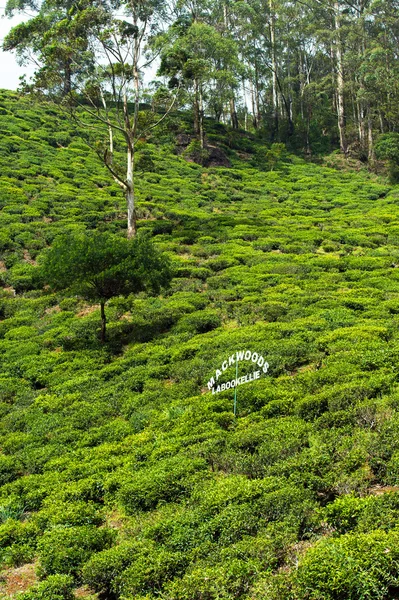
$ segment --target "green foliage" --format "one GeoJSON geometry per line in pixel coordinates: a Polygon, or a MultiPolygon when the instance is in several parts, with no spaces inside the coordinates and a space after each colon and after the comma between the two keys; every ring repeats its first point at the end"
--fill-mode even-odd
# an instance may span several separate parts
{"type": "Polygon", "coordinates": [[[208,310],[203,310],[199,311],[196,311],[180,319],[177,329],[177,331],[202,334],[212,330],[220,326],[221,324],[221,319],[216,311],[208,310]]]}
{"type": "Polygon", "coordinates": [[[377,158],[388,160],[389,168],[389,174],[391,183],[398,183],[399,179],[399,133],[389,133],[387,134],[380,135],[377,141],[375,150],[377,158]]]}
{"type": "MultiPolygon", "coordinates": [[[[274,166],[264,158],[270,146],[240,131],[228,136],[215,128],[212,134],[228,148],[233,168],[204,168],[175,154],[170,144],[174,134],[165,118],[164,130],[139,143],[143,159],[137,175],[138,227],[152,237],[124,240],[124,216],[117,186],[108,182],[97,161],[56,108],[0,93],[0,104],[7,107],[6,127],[18,152],[0,150],[5,187],[12,187],[0,216],[5,241],[2,249],[0,309],[0,559],[6,568],[36,561],[44,578],[26,598],[69,597],[73,586],[86,585],[104,597],[181,600],[221,598],[287,600],[389,597],[395,593],[399,470],[399,399],[398,272],[399,214],[396,188],[365,172],[338,171],[281,154],[274,166]],[[230,355],[245,349],[262,354],[270,365],[266,376],[237,388],[237,417],[233,417],[233,390],[212,394],[206,384],[230,355]],[[101,298],[107,301],[108,345],[96,340],[101,298]],[[172,266],[174,276],[160,297],[159,286],[172,266]],[[50,289],[40,276],[46,266],[52,285],[50,289]],[[32,205],[41,217],[27,214],[32,205]]],[[[255,370],[251,361],[239,362],[239,378],[255,370]]],[[[235,378],[235,364],[218,378],[223,382],[235,378]]],[[[176,115],[179,130],[185,130],[184,116],[176,115]]]]}
{"type": "Polygon", "coordinates": [[[57,526],[44,534],[38,545],[38,551],[40,562],[40,570],[42,575],[50,575],[60,573],[68,575],[77,576],[83,563],[87,561],[94,552],[98,552],[111,545],[115,537],[114,532],[108,529],[99,529],[93,526],[57,526]]]}
{"type": "Polygon", "coordinates": [[[95,231],[82,234],[71,234],[56,238],[50,250],[45,254],[41,267],[41,277],[55,290],[69,289],[72,293],[76,293],[87,300],[100,301],[101,307],[102,330],[101,341],[105,341],[106,320],[104,310],[104,303],[112,297],[145,291],[151,294],[158,294],[161,288],[169,285],[172,275],[169,259],[160,253],[144,236],[128,240],[102,232],[95,231]]]}
{"type": "Polygon", "coordinates": [[[50,575],[47,579],[37,584],[28,592],[19,595],[20,600],[74,600],[75,596],[73,590],[74,583],[72,577],[67,575],[50,575]]]}
{"type": "Polygon", "coordinates": [[[136,238],[129,240],[95,231],[77,235],[61,236],[54,241],[50,251],[46,253],[42,265],[43,279],[55,289],[71,288],[89,300],[107,300],[115,296],[138,292],[146,290],[152,293],[158,293],[162,286],[168,285],[171,275],[168,261],[157,252],[154,246],[143,237],[136,238]]]}
{"type": "Polygon", "coordinates": [[[192,475],[198,471],[206,468],[206,463],[201,460],[185,460],[178,457],[161,462],[158,466],[146,470],[144,472],[138,473],[132,482],[123,483],[119,495],[121,503],[128,513],[133,513],[137,510],[150,510],[156,508],[160,502],[169,502],[178,500],[187,495],[193,485],[193,480],[192,475]]]}
{"type": "Polygon", "coordinates": [[[188,158],[201,165],[205,164],[209,156],[209,151],[205,148],[201,147],[200,141],[193,139],[184,151],[183,155],[188,158]]]}
{"type": "Polygon", "coordinates": [[[368,598],[382,599],[387,597],[388,589],[398,585],[397,561],[398,557],[398,533],[394,531],[387,533],[377,531],[358,535],[346,534],[337,539],[327,539],[319,542],[305,554],[299,565],[294,579],[297,598],[301,599],[309,598],[310,593],[313,598],[330,600],[344,597],[350,600],[364,600],[368,598]]]}
{"type": "Polygon", "coordinates": [[[143,547],[137,542],[125,542],[106,550],[94,554],[84,565],[82,571],[83,581],[97,591],[109,594],[115,578],[121,573],[134,561],[137,554],[143,547]]]}

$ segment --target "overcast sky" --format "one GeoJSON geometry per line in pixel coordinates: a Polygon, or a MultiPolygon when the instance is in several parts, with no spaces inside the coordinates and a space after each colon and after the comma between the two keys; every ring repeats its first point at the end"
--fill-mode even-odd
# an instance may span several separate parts
{"type": "MultiPolygon", "coordinates": [[[[7,89],[16,90],[19,84],[19,77],[25,74],[30,75],[33,71],[33,67],[20,67],[16,61],[13,53],[9,52],[2,52],[0,49],[0,88],[7,89]]],[[[9,19],[5,17],[0,18],[0,44],[11,28],[21,22],[28,19],[28,16],[16,16],[15,18],[9,19]]],[[[3,15],[4,11],[4,0],[0,0],[0,14],[3,15]]]]}
{"type": "MultiPolygon", "coordinates": [[[[29,77],[33,73],[34,69],[33,65],[29,65],[25,67],[18,66],[14,53],[8,52],[2,52],[0,48],[0,89],[7,89],[16,90],[19,85],[19,77],[25,74],[29,77]]],[[[7,35],[11,28],[19,23],[29,19],[28,15],[18,15],[11,19],[1,16],[0,19],[0,47],[6,34],[7,35]]],[[[159,61],[156,61],[153,66],[149,68],[144,78],[145,83],[150,82],[155,76],[159,61]]],[[[4,4],[5,0],[0,0],[0,15],[4,15],[4,4]]]]}

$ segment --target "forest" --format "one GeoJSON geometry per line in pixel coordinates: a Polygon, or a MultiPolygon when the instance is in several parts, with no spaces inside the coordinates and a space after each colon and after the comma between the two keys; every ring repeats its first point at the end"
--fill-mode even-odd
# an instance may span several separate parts
{"type": "Polygon", "coordinates": [[[399,138],[398,65],[399,5],[391,0],[222,1],[88,0],[7,0],[5,16],[26,15],[26,20],[11,28],[2,45],[24,63],[35,60],[35,76],[22,80],[18,91],[0,91],[0,600],[399,600],[399,138]]]}

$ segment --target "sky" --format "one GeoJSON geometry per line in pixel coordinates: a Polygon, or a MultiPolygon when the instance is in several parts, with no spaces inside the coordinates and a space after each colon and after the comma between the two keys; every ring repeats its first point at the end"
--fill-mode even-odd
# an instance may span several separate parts
{"type": "MultiPolygon", "coordinates": [[[[33,64],[22,67],[18,65],[14,53],[8,52],[2,52],[0,48],[0,89],[5,89],[16,90],[19,85],[19,77],[25,74],[28,77],[33,74],[34,70],[33,64]]],[[[24,21],[29,19],[29,15],[18,15],[10,19],[3,16],[0,17],[0,47],[4,39],[12,27],[24,21]]],[[[158,66],[158,61],[151,67],[143,80],[147,82],[151,81],[154,77],[158,66]]],[[[4,4],[6,0],[0,0],[0,15],[4,15],[4,4]]]]}
{"type": "MultiPolygon", "coordinates": [[[[9,52],[2,52],[0,49],[0,88],[7,89],[16,90],[19,84],[19,77],[25,74],[29,76],[33,71],[33,66],[20,67],[17,62],[13,53],[9,52]]],[[[17,16],[11,19],[4,17],[0,18],[0,45],[11,28],[21,22],[28,19],[30,17],[26,16],[17,16]]],[[[0,14],[3,15],[4,11],[4,6],[0,0],[0,14]]]]}

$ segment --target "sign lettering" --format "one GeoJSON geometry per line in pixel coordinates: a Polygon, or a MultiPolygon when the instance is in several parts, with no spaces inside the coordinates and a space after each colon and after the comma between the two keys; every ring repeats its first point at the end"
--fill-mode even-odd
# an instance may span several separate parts
{"type": "Polygon", "coordinates": [[[238,387],[239,386],[256,380],[260,378],[262,374],[266,374],[268,370],[269,366],[268,362],[264,358],[264,357],[256,352],[252,352],[249,350],[240,350],[228,357],[215,372],[215,375],[211,377],[207,384],[208,390],[214,394],[238,387]],[[218,381],[224,372],[230,367],[234,365],[238,368],[238,363],[244,361],[253,363],[256,368],[253,372],[243,376],[234,378],[224,383],[219,384],[218,381]]]}

